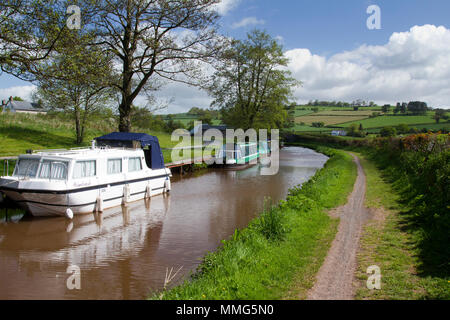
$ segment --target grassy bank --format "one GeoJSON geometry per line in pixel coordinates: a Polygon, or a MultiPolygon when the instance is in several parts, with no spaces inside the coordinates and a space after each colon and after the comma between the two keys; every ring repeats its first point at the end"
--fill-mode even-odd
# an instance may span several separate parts
{"type": "Polygon", "coordinates": [[[303,297],[305,293],[313,284],[314,276],[322,263],[337,229],[337,221],[328,217],[327,210],[343,204],[351,191],[356,177],[356,167],[350,156],[343,152],[323,148],[319,150],[331,156],[324,168],[318,171],[314,177],[301,188],[291,189],[287,199],[272,207],[267,207],[260,217],[252,221],[246,229],[238,231],[215,252],[208,254],[198,268],[197,272],[182,284],[168,291],[153,295],[152,299],[222,299],[229,300],[252,299],[278,299],[303,297]]]}
{"type": "MultiPolygon", "coordinates": [[[[23,154],[29,149],[35,150],[54,149],[65,149],[79,147],[75,142],[75,130],[73,122],[69,119],[66,120],[61,118],[49,115],[7,114],[0,114],[0,157],[15,156],[23,154]]],[[[86,129],[85,142],[80,146],[89,146],[91,141],[96,137],[118,130],[114,123],[109,123],[106,121],[94,122],[89,123],[86,129]]],[[[171,137],[168,133],[136,128],[133,131],[147,133],[158,137],[162,148],[172,148],[178,144],[177,142],[172,142],[171,137]]],[[[164,159],[166,163],[171,162],[171,150],[163,150],[164,159]]],[[[3,174],[3,162],[0,162],[0,174],[3,174]]]]}
{"type": "Polygon", "coordinates": [[[360,287],[355,298],[360,299],[450,299],[449,283],[450,279],[450,271],[448,238],[449,216],[448,205],[449,153],[444,136],[426,135],[419,135],[397,140],[382,140],[378,143],[355,141],[333,140],[326,138],[321,142],[315,136],[309,141],[305,140],[300,144],[310,146],[331,145],[358,152],[367,177],[366,206],[372,210],[374,219],[368,223],[361,241],[361,250],[358,256],[358,267],[357,276],[360,281],[360,287]],[[368,276],[366,272],[367,266],[377,265],[381,268],[382,289],[373,291],[367,289],[365,283],[368,276]]]}
{"type": "Polygon", "coordinates": [[[448,258],[442,257],[443,253],[441,249],[427,255],[425,244],[427,235],[421,227],[413,223],[415,218],[414,208],[409,207],[396,184],[371,161],[366,158],[372,158],[367,154],[361,159],[367,178],[367,191],[366,204],[374,214],[374,219],[366,226],[364,235],[361,240],[361,250],[358,257],[359,265],[357,276],[363,283],[357,294],[357,299],[381,299],[385,300],[402,299],[450,299],[449,282],[450,278],[448,272],[443,271],[448,267],[448,258]],[[380,266],[382,277],[382,290],[368,290],[364,284],[367,278],[366,269],[372,265],[380,266]],[[441,263],[447,259],[447,263],[441,263]]]}

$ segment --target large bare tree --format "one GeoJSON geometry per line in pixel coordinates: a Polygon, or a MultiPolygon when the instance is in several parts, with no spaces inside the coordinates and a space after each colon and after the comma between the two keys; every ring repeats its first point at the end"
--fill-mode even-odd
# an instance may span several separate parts
{"type": "Polygon", "coordinates": [[[156,81],[167,80],[185,82],[197,85],[202,75],[198,63],[206,61],[213,56],[217,46],[217,39],[215,29],[219,16],[212,8],[221,0],[99,0],[93,5],[95,14],[85,27],[91,29],[97,36],[95,44],[103,48],[115,56],[116,68],[120,76],[118,81],[112,84],[119,92],[121,98],[119,106],[120,119],[119,124],[119,130],[126,132],[131,130],[131,113],[133,101],[140,95],[153,88],[156,81]]]}

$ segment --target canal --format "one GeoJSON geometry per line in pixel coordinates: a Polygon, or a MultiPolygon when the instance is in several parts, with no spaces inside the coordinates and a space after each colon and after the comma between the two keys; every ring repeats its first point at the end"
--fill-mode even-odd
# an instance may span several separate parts
{"type": "Polygon", "coordinates": [[[7,219],[4,208],[0,214],[0,299],[145,299],[150,293],[163,287],[167,269],[182,269],[173,284],[178,283],[187,277],[197,267],[205,253],[214,250],[238,228],[243,228],[262,211],[265,197],[269,197],[275,202],[285,198],[289,189],[310,179],[327,161],[327,157],[308,149],[292,147],[280,150],[280,172],[274,176],[261,176],[259,167],[255,166],[242,171],[229,171],[217,169],[198,172],[182,177],[173,176],[172,193],[168,196],[162,196],[105,211],[104,213],[75,217],[73,221],[62,218],[35,218],[24,216],[20,211],[8,209],[7,219]],[[74,265],[80,268],[81,290],[68,290],[67,281],[71,274],[66,273],[68,267],[74,265]]]}

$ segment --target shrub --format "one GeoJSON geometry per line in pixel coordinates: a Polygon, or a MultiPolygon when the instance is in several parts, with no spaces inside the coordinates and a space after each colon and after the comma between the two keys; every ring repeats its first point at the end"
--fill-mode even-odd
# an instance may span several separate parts
{"type": "Polygon", "coordinates": [[[380,134],[383,137],[391,137],[396,136],[397,133],[395,128],[393,127],[383,127],[385,128],[381,129],[380,134]]]}
{"type": "Polygon", "coordinates": [[[321,128],[325,126],[325,123],[323,122],[313,122],[312,125],[314,127],[321,128]]]}

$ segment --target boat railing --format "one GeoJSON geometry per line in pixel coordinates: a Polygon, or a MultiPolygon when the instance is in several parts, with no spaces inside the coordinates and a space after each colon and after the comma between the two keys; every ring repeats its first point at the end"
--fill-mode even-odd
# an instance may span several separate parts
{"type": "Polygon", "coordinates": [[[2,176],[10,176],[9,171],[10,171],[10,167],[14,168],[15,166],[15,163],[18,159],[18,157],[1,157],[0,160],[4,161],[3,162],[3,168],[2,172],[3,172],[2,176]],[[14,164],[14,165],[10,164],[12,161],[14,164]]]}

